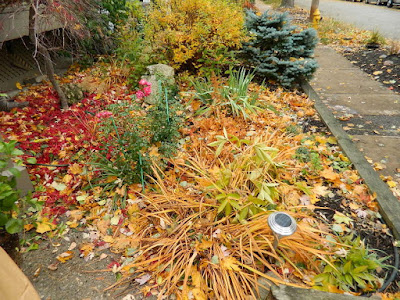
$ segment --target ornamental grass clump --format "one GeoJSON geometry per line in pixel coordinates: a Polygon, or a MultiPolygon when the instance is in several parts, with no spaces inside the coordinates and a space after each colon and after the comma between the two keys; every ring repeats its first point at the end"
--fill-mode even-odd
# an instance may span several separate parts
{"type": "Polygon", "coordinates": [[[312,58],[317,41],[315,30],[310,28],[300,31],[297,27],[290,24],[290,20],[287,14],[271,14],[267,11],[260,16],[256,15],[253,11],[248,11],[247,15],[246,24],[247,29],[251,35],[251,39],[247,42],[243,43],[242,53],[245,60],[250,66],[255,68],[256,73],[269,79],[274,80],[281,84],[282,86],[289,87],[304,80],[309,80],[318,67],[316,61],[312,58]]]}
{"type": "MultiPolygon", "coordinates": [[[[135,226],[142,228],[131,238],[137,242],[137,247],[126,252],[127,258],[120,269],[128,281],[133,272],[138,282],[146,281],[153,282],[157,286],[159,298],[173,294],[179,299],[190,298],[192,294],[198,299],[246,299],[257,296],[259,287],[258,278],[263,277],[275,283],[297,286],[302,286],[301,280],[318,271],[318,267],[331,250],[317,226],[318,222],[306,213],[296,213],[294,207],[286,206],[287,210],[298,222],[298,230],[293,236],[281,239],[277,248],[273,247],[274,236],[267,224],[268,215],[274,210],[268,210],[269,200],[263,197],[271,191],[262,190],[258,183],[264,181],[272,181],[285,157],[291,156],[280,148],[287,142],[273,132],[268,132],[259,139],[253,137],[246,141],[230,138],[219,155],[207,146],[209,153],[214,153],[215,159],[211,160],[204,156],[196,155],[192,158],[176,159],[171,162],[176,166],[173,171],[164,172],[154,169],[156,176],[155,191],[142,196],[144,209],[138,210],[135,217],[135,226]],[[225,209],[229,203],[232,209],[225,209]],[[269,148],[265,144],[276,146],[269,148]],[[220,198],[225,193],[225,199],[220,198]],[[235,172],[230,176],[223,176],[235,172]]],[[[271,196],[277,204],[283,200],[277,196],[271,196]]],[[[207,149],[199,148],[196,153],[200,153],[207,149]]]]}

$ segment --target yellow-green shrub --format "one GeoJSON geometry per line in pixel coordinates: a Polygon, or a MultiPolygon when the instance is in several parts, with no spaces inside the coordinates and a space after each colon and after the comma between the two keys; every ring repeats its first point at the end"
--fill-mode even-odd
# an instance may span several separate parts
{"type": "Polygon", "coordinates": [[[172,66],[176,69],[193,71],[222,64],[226,64],[231,61],[235,50],[239,48],[245,36],[244,29],[244,16],[242,8],[239,4],[225,0],[155,0],[149,13],[145,33],[146,39],[151,42],[153,48],[153,52],[160,55],[159,60],[164,61],[172,66]]]}

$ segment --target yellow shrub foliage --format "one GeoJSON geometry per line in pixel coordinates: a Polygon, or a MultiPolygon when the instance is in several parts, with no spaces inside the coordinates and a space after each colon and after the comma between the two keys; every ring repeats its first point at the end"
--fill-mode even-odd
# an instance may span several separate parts
{"type": "Polygon", "coordinates": [[[204,66],[224,63],[232,53],[231,51],[239,48],[245,36],[244,27],[244,14],[240,5],[236,3],[224,0],[155,0],[149,13],[145,31],[146,39],[151,42],[154,52],[160,54],[160,59],[171,65],[176,69],[194,70],[202,68],[204,66]]]}

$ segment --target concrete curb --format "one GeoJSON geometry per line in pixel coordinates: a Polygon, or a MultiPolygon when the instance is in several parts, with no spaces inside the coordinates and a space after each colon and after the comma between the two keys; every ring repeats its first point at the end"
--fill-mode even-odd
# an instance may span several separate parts
{"type": "Polygon", "coordinates": [[[323,121],[338,141],[338,143],[344,152],[353,164],[371,191],[376,193],[380,212],[383,218],[392,231],[395,238],[400,240],[400,202],[393,194],[389,188],[381,179],[365,158],[363,153],[359,150],[342,127],[338,120],[334,116],[331,111],[322,101],[317,93],[308,82],[303,82],[301,85],[304,92],[308,95],[310,99],[314,100],[314,106],[323,121]]]}

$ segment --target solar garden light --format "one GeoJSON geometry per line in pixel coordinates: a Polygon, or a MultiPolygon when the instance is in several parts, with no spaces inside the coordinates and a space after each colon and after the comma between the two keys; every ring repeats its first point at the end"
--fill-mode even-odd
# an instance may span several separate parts
{"type": "Polygon", "coordinates": [[[275,238],[273,244],[273,248],[276,249],[278,245],[279,241],[282,237],[289,236],[295,233],[297,226],[295,219],[288,214],[284,212],[275,212],[268,216],[268,224],[271,229],[273,233],[275,238]]]}

